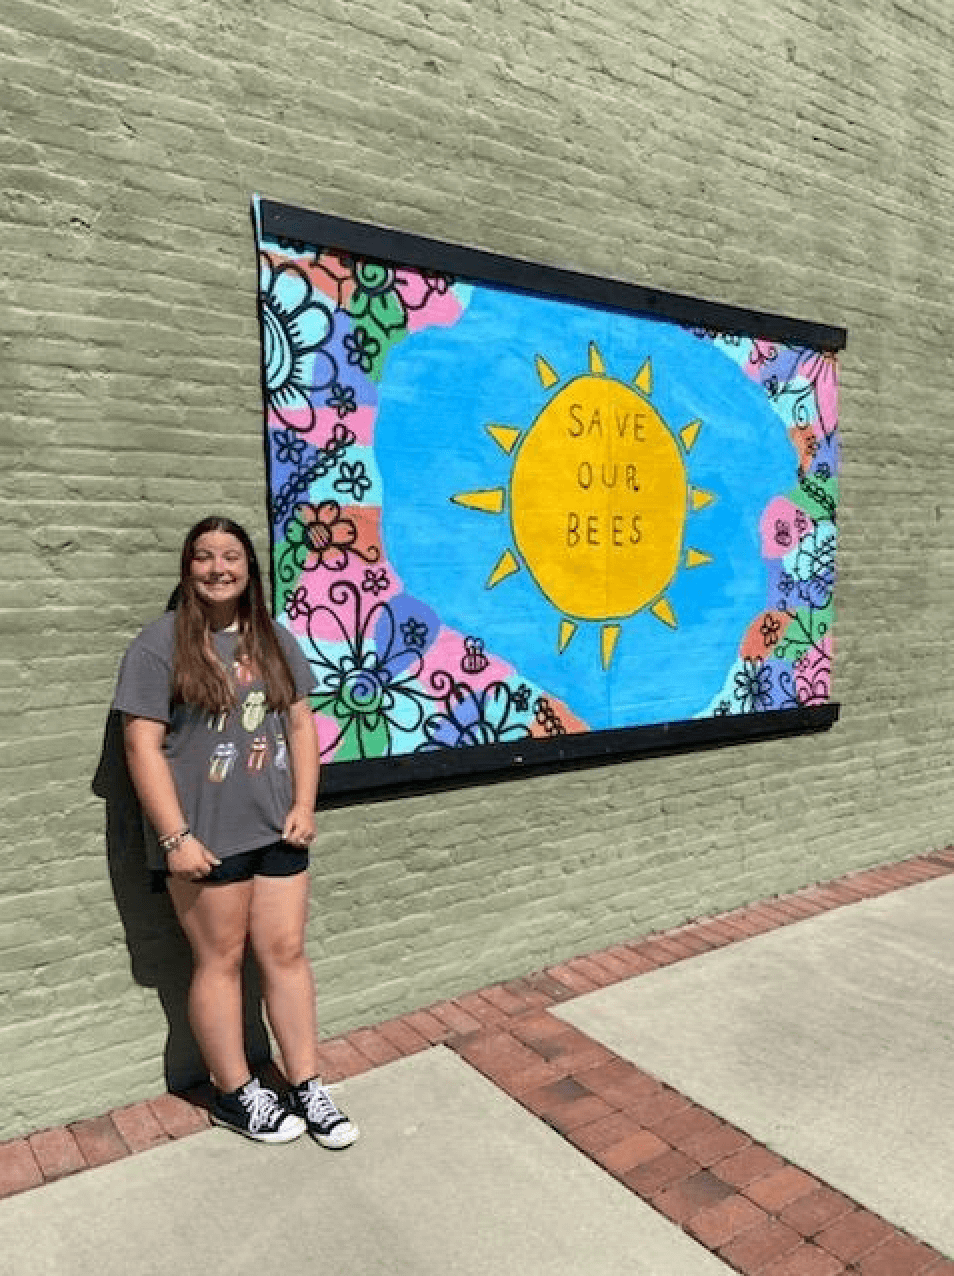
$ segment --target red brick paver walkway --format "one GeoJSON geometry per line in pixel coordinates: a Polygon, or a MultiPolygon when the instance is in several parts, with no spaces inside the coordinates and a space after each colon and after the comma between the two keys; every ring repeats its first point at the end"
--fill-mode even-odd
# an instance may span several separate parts
{"type": "MultiPolygon", "coordinates": [[[[753,1140],[748,1135],[550,1013],[549,1009],[578,995],[841,906],[954,872],[954,848],[891,865],[875,868],[566,962],[538,973],[474,992],[320,1043],[321,1066],[326,1081],[335,1082],[442,1043],[556,1131],[590,1159],[740,1273],[757,1276],[954,1276],[954,1262],[753,1140]]],[[[0,1144],[0,1198],[207,1128],[207,1094],[198,1091],[186,1098],[166,1094],[99,1117],[0,1144]]]]}

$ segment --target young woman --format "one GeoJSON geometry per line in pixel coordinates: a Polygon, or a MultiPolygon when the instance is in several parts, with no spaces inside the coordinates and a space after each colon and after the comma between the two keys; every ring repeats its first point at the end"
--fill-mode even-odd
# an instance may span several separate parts
{"type": "Polygon", "coordinates": [[[314,986],[303,944],[308,896],[308,848],[314,837],[318,763],[316,735],[307,697],[313,685],[312,673],[294,638],[268,616],[256,553],[246,532],[230,519],[208,517],[192,528],[184,541],[175,605],[134,640],[123,658],[113,707],[123,713],[125,747],[131,779],[155,836],[151,865],[164,872],[173,906],[193,952],[194,968],[189,995],[190,1022],[217,1089],[212,1119],[261,1142],[286,1142],[308,1131],[324,1147],[345,1148],[358,1138],[358,1130],[336,1106],[317,1076],[314,986]],[[265,1006],[292,1090],[283,1099],[252,1076],[243,1046],[241,971],[247,940],[262,970],[265,1006]]]}

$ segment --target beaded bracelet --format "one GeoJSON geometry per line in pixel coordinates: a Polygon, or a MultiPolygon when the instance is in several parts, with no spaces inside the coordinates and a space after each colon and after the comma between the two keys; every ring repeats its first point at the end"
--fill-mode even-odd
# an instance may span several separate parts
{"type": "Polygon", "coordinates": [[[177,832],[158,839],[158,844],[161,851],[167,855],[177,850],[181,845],[191,834],[191,830],[187,826],[177,832]]]}

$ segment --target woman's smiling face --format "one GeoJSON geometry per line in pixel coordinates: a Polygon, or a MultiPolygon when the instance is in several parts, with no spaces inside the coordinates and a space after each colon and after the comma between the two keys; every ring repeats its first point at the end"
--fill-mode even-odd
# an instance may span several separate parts
{"type": "Polygon", "coordinates": [[[195,541],[189,573],[197,595],[202,602],[215,613],[215,619],[224,619],[227,624],[233,618],[239,602],[249,583],[248,560],[242,543],[233,534],[223,531],[208,531],[195,541]]]}

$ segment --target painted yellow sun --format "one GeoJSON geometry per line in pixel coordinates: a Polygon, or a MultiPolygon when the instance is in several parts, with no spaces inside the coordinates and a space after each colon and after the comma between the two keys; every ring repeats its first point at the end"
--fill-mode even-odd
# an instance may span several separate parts
{"type": "Polygon", "coordinates": [[[674,435],[652,403],[652,367],[648,359],[629,385],[607,374],[599,349],[590,343],[588,371],[560,385],[561,377],[540,354],[535,368],[545,391],[554,391],[528,430],[494,423],[485,428],[503,452],[514,456],[509,486],[457,493],[453,503],[495,515],[509,510],[514,545],[503,553],[486,581],[489,589],[524,568],[551,604],[561,613],[557,646],[564,651],[583,621],[601,624],[601,664],[608,670],[622,629],[621,622],[645,609],[673,629],[679,623],[666,592],[681,567],[697,568],[713,561],[710,554],[684,545],[688,516],[714,501],[713,494],[691,486],[685,461],[703,425],[693,419],[674,435]]]}

